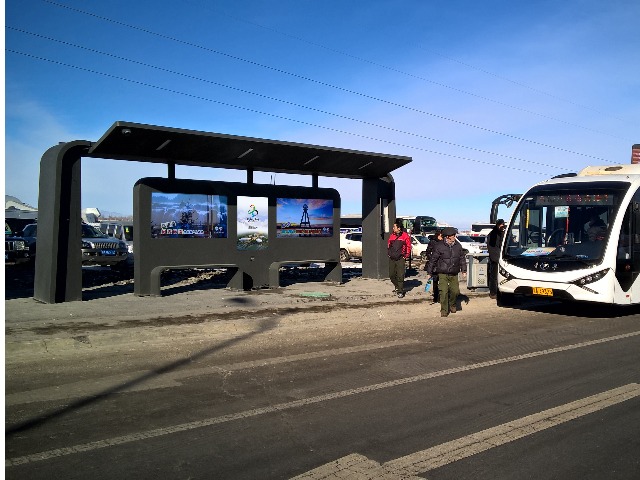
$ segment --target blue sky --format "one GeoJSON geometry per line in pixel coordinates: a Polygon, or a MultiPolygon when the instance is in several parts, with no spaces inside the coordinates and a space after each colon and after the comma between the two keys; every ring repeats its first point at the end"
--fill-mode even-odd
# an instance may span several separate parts
{"type": "MultiPolygon", "coordinates": [[[[466,230],[473,221],[487,221],[491,201],[501,194],[521,192],[543,178],[580,169],[588,165],[629,163],[633,143],[640,143],[640,36],[637,29],[640,7],[638,0],[592,0],[527,2],[452,0],[342,1],[281,0],[277,2],[225,0],[150,1],[7,0],[5,12],[5,193],[37,206],[39,162],[44,151],[61,141],[97,140],[116,120],[408,156],[414,161],[396,172],[398,215],[428,215],[466,230]]],[[[126,214],[132,213],[132,185],[141,177],[166,176],[166,166],[109,160],[82,159],[82,206],[126,214]]],[[[342,213],[360,213],[361,182],[320,177],[320,186],[337,188],[342,198],[342,213]]],[[[243,171],[177,167],[176,177],[245,182],[243,171]]],[[[255,173],[255,182],[311,186],[311,177],[255,173]]]]}

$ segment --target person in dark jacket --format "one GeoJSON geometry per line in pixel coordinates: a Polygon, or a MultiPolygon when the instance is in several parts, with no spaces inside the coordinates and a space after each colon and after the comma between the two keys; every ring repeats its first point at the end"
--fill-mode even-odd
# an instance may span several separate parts
{"type": "Polygon", "coordinates": [[[490,298],[494,299],[497,298],[498,286],[498,265],[500,250],[504,236],[506,225],[504,219],[498,219],[494,227],[487,237],[487,245],[489,256],[489,286],[490,298]]]}
{"type": "Polygon", "coordinates": [[[588,240],[594,242],[592,241],[605,240],[607,231],[607,226],[605,222],[597,215],[593,215],[589,223],[588,222],[587,236],[588,240]]]}
{"type": "Polygon", "coordinates": [[[441,316],[445,317],[452,313],[456,313],[457,309],[457,299],[459,292],[458,274],[461,272],[466,275],[466,267],[465,254],[461,244],[456,241],[456,229],[452,227],[445,227],[442,232],[444,240],[435,244],[432,254],[427,267],[428,274],[433,275],[437,272],[439,285],[440,294],[441,316]]]}
{"type": "Polygon", "coordinates": [[[402,228],[402,221],[396,220],[393,225],[391,234],[388,240],[389,274],[391,280],[394,286],[394,291],[397,295],[399,299],[405,296],[404,288],[405,267],[405,261],[409,259],[411,255],[411,240],[409,236],[402,228]]]}
{"type": "MultiPolygon", "coordinates": [[[[425,270],[427,270],[428,262],[431,257],[436,244],[439,242],[443,241],[442,229],[437,229],[435,233],[431,239],[427,247],[426,252],[426,256],[427,262],[425,265],[425,270]]],[[[439,302],[439,291],[437,270],[432,277],[432,283],[433,303],[439,302]]]]}

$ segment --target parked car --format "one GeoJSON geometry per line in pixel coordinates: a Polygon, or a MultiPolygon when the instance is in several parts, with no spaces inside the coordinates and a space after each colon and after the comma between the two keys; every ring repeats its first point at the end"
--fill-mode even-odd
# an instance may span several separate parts
{"type": "Polygon", "coordinates": [[[21,237],[26,241],[32,253],[32,257],[35,257],[36,253],[36,242],[37,224],[29,224],[24,227],[21,233],[21,237]]]}
{"type": "Polygon", "coordinates": [[[464,250],[468,253],[474,254],[481,253],[486,253],[488,252],[486,243],[480,243],[470,236],[466,235],[457,235],[456,238],[458,242],[462,245],[464,250]]]}
{"type": "Polygon", "coordinates": [[[108,235],[116,238],[126,243],[128,251],[127,262],[129,265],[133,265],[134,260],[133,235],[133,223],[129,222],[102,222],[99,227],[100,231],[108,235]]]}
{"type": "Polygon", "coordinates": [[[15,236],[9,226],[5,221],[5,265],[15,265],[31,261],[33,257],[27,241],[23,238],[19,236],[15,236]]]}
{"type": "MultiPolygon", "coordinates": [[[[82,241],[81,248],[83,265],[94,265],[117,266],[127,259],[128,250],[125,242],[103,233],[98,229],[90,225],[84,223],[81,225],[82,231],[82,241]]],[[[25,227],[23,231],[23,237],[35,251],[35,247],[37,236],[37,224],[30,224],[25,227]]]]}
{"type": "Polygon", "coordinates": [[[348,233],[340,235],[340,261],[345,262],[353,258],[362,259],[362,233],[348,233]]]}
{"type": "Polygon", "coordinates": [[[104,233],[108,235],[116,238],[125,242],[128,247],[129,253],[133,253],[133,223],[129,222],[108,222],[104,223],[101,223],[99,229],[104,233]]]}
{"type": "Polygon", "coordinates": [[[423,260],[426,260],[426,251],[430,240],[427,236],[421,235],[415,235],[411,234],[412,251],[411,253],[413,258],[419,257],[423,260]]]}

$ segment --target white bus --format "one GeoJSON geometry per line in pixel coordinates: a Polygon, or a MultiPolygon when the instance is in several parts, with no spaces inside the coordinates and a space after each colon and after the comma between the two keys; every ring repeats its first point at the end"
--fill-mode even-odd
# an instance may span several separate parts
{"type": "Polygon", "coordinates": [[[398,219],[402,221],[402,225],[404,230],[415,235],[424,235],[433,234],[438,228],[437,220],[433,217],[424,215],[419,216],[399,216],[398,219]]]}
{"type": "Polygon", "coordinates": [[[519,296],[546,298],[625,305],[640,303],[640,165],[588,166],[578,173],[557,177],[537,184],[521,197],[508,225],[501,251],[498,276],[498,302],[504,305],[511,304],[519,296]]]}
{"type": "Polygon", "coordinates": [[[494,224],[493,223],[475,222],[471,224],[471,230],[469,235],[475,241],[482,242],[486,242],[486,238],[493,228],[494,224]]]}

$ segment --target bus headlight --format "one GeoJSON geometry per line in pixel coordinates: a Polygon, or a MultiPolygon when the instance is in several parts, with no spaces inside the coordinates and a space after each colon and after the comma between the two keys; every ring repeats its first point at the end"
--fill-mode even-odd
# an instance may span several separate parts
{"type": "Polygon", "coordinates": [[[569,282],[580,287],[584,287],[584,286],[595,282],[603,278],[607,273],[611,269],[607,268],[602,270],[585,276],[571,282],[569,282]]]}
{"type": "Polygon", "coordinates": [[[508,271],[501,266],[499,268],[499,274],[505,279],[500,282],[501,285],[509,281],[514,278],[508,271]]]}

